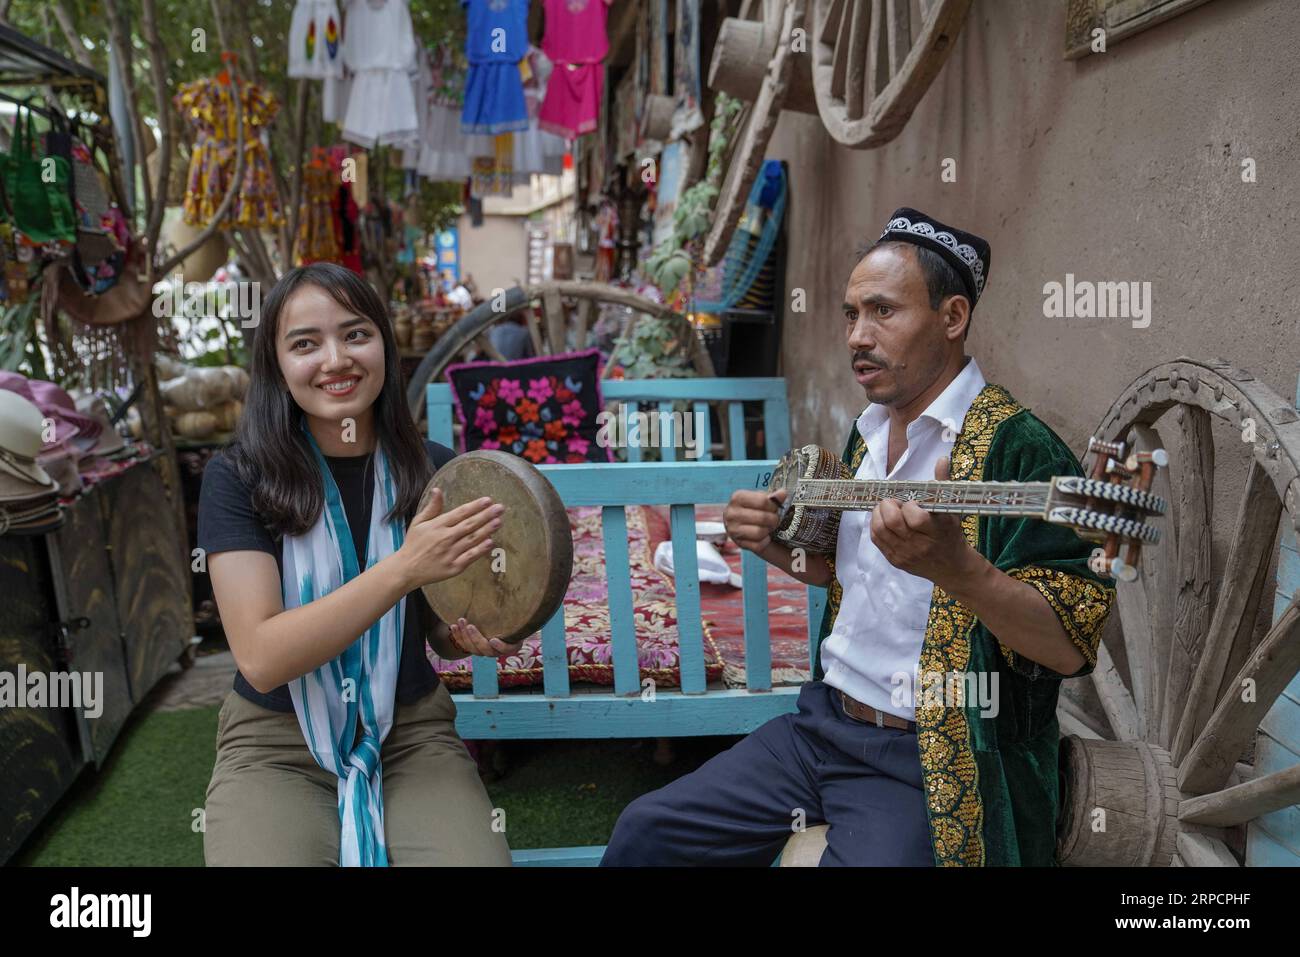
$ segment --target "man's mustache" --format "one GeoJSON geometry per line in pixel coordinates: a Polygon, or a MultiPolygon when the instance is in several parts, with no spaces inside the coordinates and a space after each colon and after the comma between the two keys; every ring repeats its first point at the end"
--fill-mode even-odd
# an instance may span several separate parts
{"type": "Polygon", "coordinates": [[[851,365],[855,365],[859,362],[866,362],[881,369],[888,369],[889,365],[885,360],[873,353],[865,351],[859,351],[854,353],[851,361],[851,365]]]}

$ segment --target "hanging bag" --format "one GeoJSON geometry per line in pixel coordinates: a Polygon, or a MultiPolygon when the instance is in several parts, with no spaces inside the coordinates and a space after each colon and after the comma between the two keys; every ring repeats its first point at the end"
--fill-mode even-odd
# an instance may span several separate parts
{"type": "Polygon", "coordinates": [[[14,135],[9,155],[3,158],[3,170],[12,219],[17,229],[33,244],[52,242],[69,243],[75,241],[76,225],[69,190],[71,171],[68,161],[60,156],[33,157],[34,134],[31,108],[21,103],[17,112],[14,135]],[[48,183],[43,174],[48,167],[54,173],[48,183]]]}

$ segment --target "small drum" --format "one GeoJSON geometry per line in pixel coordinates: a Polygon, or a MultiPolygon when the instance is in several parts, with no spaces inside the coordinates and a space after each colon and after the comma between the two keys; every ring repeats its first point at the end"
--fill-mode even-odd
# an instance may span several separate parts
{"type": "Polygon", "coordinates": [[[560,608],[572,574],[573,546],[568,516],[559,495],[543,474],[526,460],[500,451],[475,451],[457,457],[437,471],[421,498],[422,508],[435,487],[443,491],[445,512],[484,496],[506,507],[501,524],[492,535],[493,549],[456,576],[421,588],[435,614],[448,624],[463,617],[485,636],[513,643],[533,634],[560,608]]]}
{"type": "Polygon", "coordinates": [[[802,479],[852,479],[854,474],[841,460],[826,449],[813,445],[808,445],[787,453],[778,462],[768,487],[769,494],[786,488],[788,494],[781,508],[781,520],[775,535],[776,539],[792,548],[799,547],[816,554],[831,554],[835,553],[841,512],[839,510],[804,506],[795,501],[798,482],[802,479]]]}

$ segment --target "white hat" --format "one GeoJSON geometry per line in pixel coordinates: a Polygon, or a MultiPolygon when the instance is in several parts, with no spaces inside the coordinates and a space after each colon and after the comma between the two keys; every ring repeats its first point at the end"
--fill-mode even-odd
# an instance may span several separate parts
{"type": "Polygon", "coordinates": [[[48,474],[37,464],[36,457],[42,450],[42,437],[43,417],[41,411],[34,403],[10,390],[0,388],[0,468],[11,475],[39,486],[51,486],[55,484],[48,474]]]}

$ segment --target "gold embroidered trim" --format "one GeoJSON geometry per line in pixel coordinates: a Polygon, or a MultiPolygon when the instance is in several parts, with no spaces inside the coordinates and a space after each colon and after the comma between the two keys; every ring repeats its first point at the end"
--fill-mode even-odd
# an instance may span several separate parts
{"type": "MultiPolygon", "coordinates": [[[[965,710],[922,701],[915,710],[924,789],[936,862],[941,866],[979,866],[984,864],[983,807],[978,785],[978,772],[965,710]]],[[[970,632],[976,620],[971,611],[935,585],[917,673],[965,673],[970,659],[970,632]]],[[[968,410],[950,456],[951,480],[966,480],[981,477],[988,451],[998,426],[1023,409],[1001,386],[985,385],[968,410]]],[[[978,548],[978,516],[970,515],[962,519],[962,531],[970,546],[978,548]]]]}
{"type": "MultiPolygon", "coordinates": [[[[1039,566],[1025,566],[1007,572],[1011,577],[1029,584],[1042,594],[1058,617],[1067,636],[1083,656],[1090,667],[1095,667],[1102,628],[1115,597],[1115,589],[1101,585],[1083,577],[1039,566]]],[[[1004,656],[1009,663],[1014,652],[999,642],[1004,656]]]]}
{"type": "MultiPolygon", "coordinates": [[[[827,635],[832,627],[839,611],[842,598],[842,588],[835,574],[835,555],[832,553],[826,557],[832,574],[831,582],[827,590],[827,606],[825,614],[829,616],[823,620],[828,622],[827,635]]],[[[855,424],[852,436],[852,448],[849,465],[855,475],[862,462],[867,450],[865,442],[855,424]]]]}

